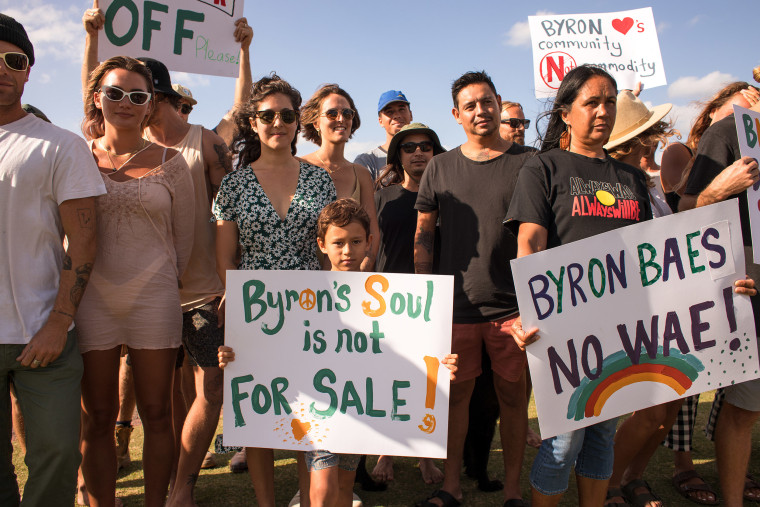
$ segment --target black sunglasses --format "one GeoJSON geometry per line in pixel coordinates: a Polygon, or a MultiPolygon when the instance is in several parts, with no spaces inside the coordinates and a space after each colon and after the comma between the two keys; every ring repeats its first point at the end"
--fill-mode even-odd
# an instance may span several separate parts
{"type": "Polygon", "coordinates": [[[127,92],[118,87],[107,85],[103,85],[100,91],[109,101],[119,102],[123,99],[125,95],[129,97],[130,102],[135,105],[144,105],[150,100],[151,94],[144,91],[137,91],[127,92]]]}
{"type": "Polygon", "coordinates": [[[29,62],[27,55],[23,53],[13,52],[8,52],[4,53],[0,53],[0,56],[3,60],[7,68],[14,71],[23,71],[27,70],[29,62]]]}
{"type": "Polygon", "coordinates": [[[329,120],[333,121],[337,120],[338,116],[341,115],[346,120],[352,120],[357,112],[349,108],[340,109],[332,108],[324,112],[323,116],[327,117],[329,120]]]}
{"type": "Polygon", "coordinates": [[[502,119],[501,122],[503,124],[509,124],[510,128],[517,129],[521,124],[525,129],[529,128],[530,123],[529,119],[510,118],[506,119],[502,119]]]}
{"type": "Polygon", "coordinates": [[[263,124],[271,124],[278,116],[283,123],[290,124],[296,121],[297,117],[297,112],[291,109],[286,109],[277,112],[270,110],[257,111],[255,114],[263,124]]]}
{"type": "Polygon", "coordinates": [[[399,148],[403,150],[405,153],[410,154],[414,153],[418,147],[419,147],[422,152],[430,152],[434,146],[433,142],[429,141],[424,141],[422,142],[407,142],[399,145],[399,148]]]}
{"type": "Polygon", "coordinates": [[[180,107],[180,111],[182,114],[186,114],[186,115],[191,113],[193,109],[193,106],[188,104],[181,104],[180,107]]]}

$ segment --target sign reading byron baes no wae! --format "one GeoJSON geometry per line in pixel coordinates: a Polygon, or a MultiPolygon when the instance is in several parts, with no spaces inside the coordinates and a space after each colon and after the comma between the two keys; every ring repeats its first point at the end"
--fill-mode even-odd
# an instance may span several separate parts
{"type": "Polygon", "coordinates": [[[448,426],[449,371],[439,362],[450,351],[453,295],[453,278],[449,276],[327,272],[321,271],[227,271],[225,342],[235,350],[236,358],[225,370],[224,403],[224,426],[225,444],[300,450],[324,449],[337,453],[381,454],[445,458],[448,426]]]}
{"type": "Polygon", "coordinates": [[[540,339],[527,347],[541,433],[546,438],[668,401],[760,377],[754,322],[749,297],[733,294],[734,281],[745,278],[744,254],[737,200],[732,200],[619,229],[511,261],[524,329],[539,328],[540,339]]]}
{"type": "Polygon", "coordinates": [[[605,68],[617,81],[618,89],[633,89],[638,81],[648,88],[667,84],[652,9],[643,8],[634,10],[606,13],[529,16],[529,24],[533,54],[535,91],[537,97],[550,97],[555,95],[566,73],[577,66],[584,64],[592,64],[605,68]]]}
{"type": "Polygon", "coordinates": [[[240,44],[234,41],[234,21],[243,16],[243,0],[100,0],[100,6],[105,14],[105,27],[99,32],[98,47],[98,58],[100,62],[114,56],[123,55],[154,58],[165,64],[170,70],[220,76],[237,77],[239,73],[239,62],[240,44]]]}

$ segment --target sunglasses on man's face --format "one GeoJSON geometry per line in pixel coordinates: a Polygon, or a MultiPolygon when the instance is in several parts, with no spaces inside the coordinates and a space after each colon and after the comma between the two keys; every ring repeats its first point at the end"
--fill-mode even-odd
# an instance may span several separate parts
{"type": "Polygon", "coordinates": [[[333,121],[337,120],[338,116],[340,115],[346,120],[352,120],[357,112],[349,108],[340,109],[332,108],[325,111],[322,115],[333,121]]]}
{"type": "Polygon", "coordinates": [[[268,110],[257,111],[255,114],[263,124],[271,124],[278,116],[283,123],[290,124],[296,121],[297,117],[296,111],[289,109],[283,109],[285,110],[274,112],[276,111],[268,110]]]}
{"type": "Polygon", "coordinates": [[[508,124],[511,128],[516,129],[522,125],[525,129],[529,128],[530,123],[529,119],[510,118],[506,119],[502,119],[501,122],[503,124],[508,124]]]}
{"type": "Polygon", "coordinates": [[[424,141],[422,142],[407,142],[400,145],[399,146],[405,153],[410,154],[414,153],[418,147],[423,152],[430,152],[434,146],[433,142],[429,141],[424,141]]]}
{"type": "Polygon", "coordinates": [[[29,60],[26,54],[22,53],[14,52],[7,52],[5,53],[0,53],[0,58],[2,58],[7,68],[14,71],[24,71],[28,69],[29,64],[29,60]]]}
{"type": "Polygon", "coordinates": [[[188,115],[192,112],[193,108],[193,106],[188,104],[181,104],[180,107],[180,112],[183,114],[188,115]]]}
{"type": "Polygon", "coordinates": [[[100,90],[104,97],[110,101],[119,102],[126,96],[129,97],[130,102],[135,105],[144,105],[150,100],[151,94],[144,91],[137,91],[127,92],[118,87],[107,85],[103,85],[100,90]]]}

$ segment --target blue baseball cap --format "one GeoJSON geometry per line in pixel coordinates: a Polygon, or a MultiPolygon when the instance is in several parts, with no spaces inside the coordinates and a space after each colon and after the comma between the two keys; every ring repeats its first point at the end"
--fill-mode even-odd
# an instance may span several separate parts
{"type": "Polygon", "coordinates": [[[401,91],[395,90],[388,90],[382,94],[379,100],[378,105],[378,114],[389,104],[393,102],[402,102],[408,104],[410,103],[405,96],[401,91]]]}

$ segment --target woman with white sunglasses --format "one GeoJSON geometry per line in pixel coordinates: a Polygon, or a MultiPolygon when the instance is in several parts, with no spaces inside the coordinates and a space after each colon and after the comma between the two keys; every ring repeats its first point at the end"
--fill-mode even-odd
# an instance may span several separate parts
{"type": "Polygon", "coordinates": [[[178,282],[187,263],[193,242],[194,192],[186,161],[176,151],[158,146],[143,138],[142,132],[155,105],[151,73],[140,61],[125,57],[114,57],[102,63],[91,74],[85,93],[85,116],[82,127],[108,192],[97,198],[97,261],[75,320],[80,336],[79,344],[84,364],[82,383],[83,430],[82,435],[82,467],[91,506],[115,505],[116,461],[113,432],[118,410],[118,377],[121,346],[126,344],[132,362],[137,403],[145,433],[143,456],[146,507],[164,505],[170,477],[174,444],[171,415],[171,397],[174,368],[181,339],[182,318],[178,282]]]}

